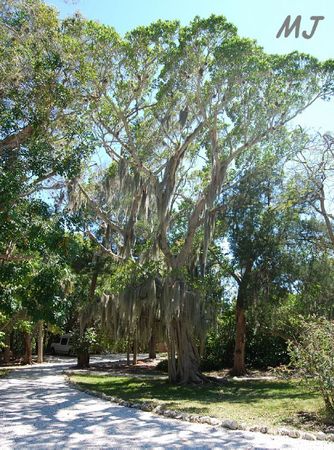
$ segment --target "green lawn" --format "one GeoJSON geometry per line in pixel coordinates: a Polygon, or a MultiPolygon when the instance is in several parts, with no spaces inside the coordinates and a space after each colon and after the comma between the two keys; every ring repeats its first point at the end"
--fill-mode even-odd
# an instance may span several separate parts
{"type": "Polygon", "coordinates": [[[164,404],[168,408],[194,414],[207,415],[214,417],[233,419],[248,425],[265,425],[271,427],[291,425],[306,429],[312,428],[312,426],[299,423],[299,412],[318,413],[322,407],[322,400],[318,394],[307,391],[298,380],[242,381],[231,380],[225,385],[181,386],[170,385],[165,381],[161,380],[125,377],[82,375],[74,375],[70,379],[88,389],[99,391],[118,398],[138,403],[152,401],[157,404],[164,404]]]}

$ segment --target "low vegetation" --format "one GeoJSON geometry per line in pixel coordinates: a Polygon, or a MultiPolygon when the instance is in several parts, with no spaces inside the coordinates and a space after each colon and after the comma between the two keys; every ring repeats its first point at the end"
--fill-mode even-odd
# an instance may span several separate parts
{"type": "Polygon", "coordinates": [[[298,368],[305,381],[311,390],[315,390],[321,393],[327,413],[334,417],[334,360],[333,349],[334,327],[334,323],[323,318],[315,319],[303,322],[301,335],[297,343],[291,343],[290,347],[291,360],[295,367],[298,368]]]}

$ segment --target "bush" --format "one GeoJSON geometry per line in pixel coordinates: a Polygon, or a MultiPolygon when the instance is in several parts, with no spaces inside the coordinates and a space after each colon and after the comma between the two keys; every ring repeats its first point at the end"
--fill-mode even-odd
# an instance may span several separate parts
{"type": "Polygon", "coordinates": [[[156,367],[156,369],[160,371],[165,372],[167,373],[168,371],[168,361],[169,360],[165,359],[160,361],[159,362],[156,367]]]}
{"type": "Polygon", "coordinates": [[[201,359],[200,366],[201,371],[209,371],[220,370],[226,368],[230,368],[233,363],[233,359],[234,339],[221,340],[219,335],[214,339],[212,338],[208,340],[205,349],[205,353],[201,359]]]}
{"type": "MultiPolygon", "coordinates": [[[[290,360],[287,348],[287,341],[281,337],[270,334],[270,330],[266,329],[262,329],[254,331],[253,323],[250,323],[247,330],[246,337],[246,365],[251,368],[261,369],[265,369],[269,367],[275,367],[284,364],[288,364],[290,360]]],[[[206,342],[204,354],[201,360],[201,370],[206,371],[225,369],[233,366],[235,325],[233,316],[233,322],[225,320],[221,320],[218,329],[210,332],[206,342]]]]}
{"type": "Polygon", "coordinates": [[[260,369],[265,369],[269,367],[276,367],[283,364],[283,365],[288,364],[290,360],[287,348],[288,346],[287,341],[280,337],[261,332],[255,333],[248,332],[246,343],[246,364],[250,367],[260,369]]]}
{"type": "Polygon", "coordinates": [[[231,367],[233,363],[234,335],[235,331],[235,310],[234,305],[225,305],[221,314],[218,318],[216,326],[209,332],[206,341],[203,355],[201,359],[200,370],[205,371],[218,370],[231,367]]]}
{"type": "Polygon", "coordinates": [[[307,382],[311,389],[315,389],[320,392],[323,398],[327,412],[334,415],[334,354],[333,350],[334,338],[334,323],[324,318],[319,318],[302,322],[302,330],[299,337],[298,342],[290,342],[289,351],[291,358],[291,362],[300,372],[304,380],[307,382]]]}

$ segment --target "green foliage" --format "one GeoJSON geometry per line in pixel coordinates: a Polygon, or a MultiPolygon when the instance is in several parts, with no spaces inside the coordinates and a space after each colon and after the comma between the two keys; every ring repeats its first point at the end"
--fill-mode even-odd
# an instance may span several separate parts
{"type": "Polygon", "coordinates": [[[97,344],[97,335],[96,331],[93,327],[89,327],[88,329],[87,327],[81,335],[80,331],[76,328],[71,339],[72,341],[74,350],[79,353],[86,352],[90,352],[95,344],[97,344]]]}
{"type": "Polygon", "coordinates": [[[246,345],[246,363],[248,367],[260,369],[266,369],[269,367],[276,367],[282,365],[288,364],[290,360],[287,349],[288,345],[287,341],[281,337],[273,334],[272,333],[256,332],[249,326],[246,345]]]}
{"type": "Polygon", "coordinates": [[[228,225],[228,239],[232,256],[232,268],[237,273],[244,273],[240,285],[242,287],[247,284],[246,291],[244,297],[245,306],[250,305],[261,298],[268,300],[276,296],[283,298],[287,293],[294,275],[294,257],[292,245],[287,252],[287,242],[292,242],[298,236],[299,212],[297,208],[284,209],[284,157],[287,149],[272,147],[259,148],[251,161],[238,160],[241,172],[234,187],[226,198],[228,205],[227,217],[228,225]]]}
{"type": "Polygon", "coordinates": [[[300,278],[302,282],[299,294],[299,299],[301,312],[304,316],[311,315],[322,316],[332,320],[334,319],[334,289],[333,285],[334,269],[334,262],[332,256],[327,251],[323,252],[320,248],[316,254],[309,254],[307,264],[301,265],[300,278]]]}
{"type": "MultiPolygon", "coordinates": [[[[291,335],[298,327],[298,311],[302,310],[333,317],[332,256],[323,254],[320,263],[310,256],[311,244],[300,250],[296,244],[301,234],[310,240],[323,232],[305,231],[302,215],[308,215],[307,207],[297,209],[292,185],[284,186],[285,162],[303,142],[304,134],[288,130],[285,125],[317,97],[328,98],[333,92],[333,60],[321,64],[313,57],[295,52],[288,55],[268,55],[253,40],[239,37],[236,28],[224,16],[196,17],[185,27],[177,21],[161,21],[138,27],[121,38],[113,28],[84,18],[79,14],[61,21],[53,8],[39,0],[0,0],[0,226],[0,312],[27,324],[42,319],[60,327],[73,328],[80,310],[105,292],[116,295],[155,278],[163,281],[168,276],[185,281],[186,288],[205,296],[202,325],[204,330],[212,317],[219,320],[207,339],[205,359],[207,366],[229,364],[233,345],[234,295],[230,293],[230,304],[222,314],[216,314],[225,289],[221,286],[233,276],[243,297],[243,308],[265,301],[277,314],[274,328],[280,336],[268,332],[269,322],[264,313],[261,327],[257,326],[254,310],[249,312],[248,352],[253,365],[264,366],[285,360],[285,335],[291,335]],[[105,151],[110,158],[104,169],[99,170],[88,160],[95,149],[94,161],[105,151]],[[219,250],[218,263],[205,252],[214,237],[219,250]],[[222,255],[227,244],[229,255],[222,255]]],[[[96,336],[90,327],[78,341],[78,349],[91,347],[96,336]]]]}
{"type": "Polygon", "coordinates": [[[59,242],[60,234],[59,229],[53,230],[54,234],[52,236],[52,223],[50,227],[47,227],[47,233],[43,235],[43,231],[39,226],[36,233],[24,248],[23,244],[20,251],[31,252],[30,257],[22,261],[8,262],[0,266],[0,288],[1,310],[10,314],[15,314],[22,310],[34,320],[44,320],[62,325],[66,319],[70,304],[66,300],[71,291],[73,277],[68,266],[61,255],[57,254],[54,245],[59,242]],[[44,253],[43,257],[35,250],[40,250],[44,253]]]}
{"type": "Polygon", "coordinates": [[[161,275],[163,268],[160,261],[153,260],[142,263],[135,261],[129,259],[125,262],[115,267],[113,273],[104,278],[103,288],[111,292],[117,293],[121,292],[126,288],[130,286],[134,287],[139,285],[145,281],[161,275]]]}
{"type": "MultiPolygon", "coordinates": [[[[287,350],[288,338],[280,335],[276,333],[276,328],[270,323],[270,310],[261,305],[258,309],[265,309],[259,317],[259,312],[250,307],[247,313],[246,365],[250,368],[265,369],[278,366],[282,364],[286,364],[290,361],[287,350]]],[[[235,324],[235,305],[233,304],[228,307],[226,304],[221,314],[215,321],[215,326],[208,334],[205,345],[204,354],[201,360],[201,368],[206,371],[223,369],[232,367],[233,363],[235,324]]],[[[276,308],[274,305],[272,311],[276,308]]]]}
{"type": "Polygon", "coordinates": [[[5,337],[5,333],[6,332],[2,331],[4,326],[8,320],[8,317],[0,311],[0,349],[6,346],[5,345],[4,339],[5,337]]]}
{"type": "Polygon", "coordinates": [[[33,330],[33,324],[31,321],[25,320],[18,320],[15,325],[15,330],[25,333],[31,334],[33,330]]]}
{"type": "Polygon", "coordinates": [[[205,345],[204,354],[201,360],[201,366],[202,370],[217,370],[231,367],[233,362],[234,337],[235,323],[234,319],[235,311],[233,306],[229,307],[226,305],[221,315],[217,318],[215,326],[208,334],[205,345]]]}
{"type": "Polygon", "coordinates": [[[302,330],[297,342],[291,341],[290,346],[291,364],[299,370],[303,378],[308,384],[311,389],[316,390],[322,394],[326,409],[332,416],[334,413],[334,355],[333,351],[334,333],[334,323],[323,318],[313,318],[308,320],[304,320],[302,324],[302,330]]]}
{"type": "Polygon", "coordinates": [[[16,205],[28,191],[39,190],[39,183],[53,175],[66,175],[71,177],[77,175],[80,170],[82,159],[89,154],[92,148],[92,134],[87,126],[86,110],[82,91],[84,79],[80,85],[68,74],[80,73],[75,61],[80,57],[80,43],[68,34],[57,18],[56,11],[39,0],[28,1],[12,0],[5,2],[1,0],[0,5],[0,55],[3,62],[0,71],[1,86],[0,117],[0,152],[1,156],[0,175],[2,180],[7,180],[9,170],[11,178],[6,189],[0,189],[1,199],[9,206],[16,205]],[[67,44],[70,38],[75,47],[67,44]]]}

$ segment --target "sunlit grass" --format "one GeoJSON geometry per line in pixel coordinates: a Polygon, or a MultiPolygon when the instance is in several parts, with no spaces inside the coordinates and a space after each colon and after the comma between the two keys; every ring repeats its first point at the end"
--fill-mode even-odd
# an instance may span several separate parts
{"type": "Polygon", "coordinates": [[[317,414],[322,409],[322,400],[319,394],[309,391],[297,380],[251,380],[243,381],[229,380],[226,385],[177,386],[169,384],[163,380],[126,377],[73,375],[71,379],[86,388],[100,392],[129,401],[133,401],[137,403],[152,401],[157,404],[163,404],[168,408],[178,410],[189,413],[212,416],[212,417],[233,419],[248,425],[263,425],[271,427],[284,426],[291,424],[298,425],[297,413],[304,412],[317,414]]]}
{"type": "Polygon", "coordinates": [[[6,369],[0,369],[0,378],[5,376],[7,375],[9,371],[6,369]]]}

